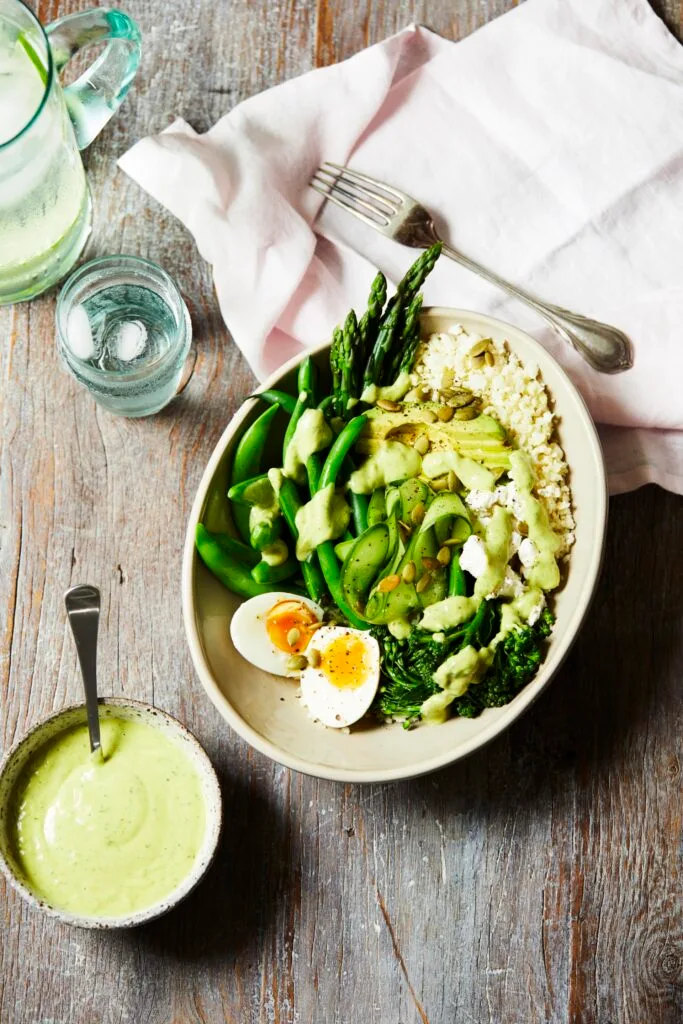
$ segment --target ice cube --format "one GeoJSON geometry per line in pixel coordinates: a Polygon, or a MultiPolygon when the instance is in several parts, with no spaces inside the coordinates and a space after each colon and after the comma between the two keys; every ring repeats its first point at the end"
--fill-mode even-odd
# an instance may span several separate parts
{"type": "Polygon", "coordinates": [[[111,346],[114,356],[124,363],[134,360],[144,351],[147,339],[147,328],[140,320],[121,323],[111,346]]]}
{"type": "Polygon", "coordinates": [[[88,315],[83,305],[77,305],[70,310],[67,320],[66,329],[66,342],[72,354],[78,359],[87,360],[95,357],[95,345],[88,315]]]}

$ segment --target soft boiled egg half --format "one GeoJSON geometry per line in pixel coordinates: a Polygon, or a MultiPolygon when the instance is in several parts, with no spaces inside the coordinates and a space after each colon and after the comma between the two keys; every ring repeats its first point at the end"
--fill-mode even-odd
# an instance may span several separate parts
{"type": "Polygon", "coordinates": [[[377,691],[380,675],[380,654],[378,642],[366,632],[335,625],[322,626],[323,610],[312,600],[282,592],[274,592],[251,598],[238,607],[231,621],[230,630],[232,641],[237,651],[255,667],[275,675],[300,678],[301,698],[312,718],[331,728],[343,728],[357,722],[369,709],[377,691]],[[303,667],[295,666],[297,654],[303,667]]]}
{"type": "Polygon", "coordinates": [[[368,711],[376,694],[380,675],[380,655],[378,642],[366,632],[340,626],[322,626],[314,632],[306,650],[308,665],[300,675],[301,697],[312,718],[331,728],[343,728],[357,722],[368,711]]]}
{"type": "Polygon", "coordinates": [[[313,634],[320,626],[323,616],[322,608],[310,599],[283,592],[272,592],[254,597],[241,604],[234,613],[230,626],[231,639],[237,651],[255,667],[278,676],[298,677],[301,670],[290,665],[293,656],[303,654],[308,647],[313,634]]]}

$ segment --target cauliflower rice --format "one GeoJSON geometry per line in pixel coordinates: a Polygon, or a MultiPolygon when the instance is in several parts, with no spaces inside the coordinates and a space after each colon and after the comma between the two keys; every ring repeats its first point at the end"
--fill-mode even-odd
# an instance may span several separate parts
{"type": "Polygon", "coordinates": [[[482,400],[484,413],[494,416],[507,431],[511,440],[531,457],[537,477],[535,492],[546,508],[552,528],[562,538],[563,544],[560,554],[565,556],[574,541],[575,524],[569,487],[567,482],[568,468],[562,449],[555,439],[556,419],[550,405],[548,393],[535,363],[524,365],[507,345],[468,331],[461,325],[455,325],[446,332],[433,334],[424,340],[419,349],[412,376],[413,384],[431,388],[433,399],[438,401],[441,391],[455,385],[470,390],[482,400]]]}

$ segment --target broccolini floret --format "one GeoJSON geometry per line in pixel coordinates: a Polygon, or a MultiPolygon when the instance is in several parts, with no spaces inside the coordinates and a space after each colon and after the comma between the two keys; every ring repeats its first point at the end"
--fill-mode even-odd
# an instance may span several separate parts
{"type": "Polygon", "coordinates": [[[513,629],[497,647],[493,663],[481,683],[471,686],[464,695],[453,702],[452,713],[464,717],[477,717],[486,707],[500,707],[510,702],[534,677],[543,659],[545,641],[552,631],[554,618],[549,609],[545,609],[536,624],[520,629],[513,629]]]}
{"type": "MultiPolygon", "coordinates": [[[[488,645],[498,629],[500,615],[498,601],[484,601],[473,618],[456,629],[446,633],[442,642],[435,641],[428,632],[414,628],[406,639],[395,639],[385,626],[374,627],[371,632],[380,645],[385,680],[381,684],[374,706],[376,713],[383,717],[403,719],[406,729],[419,721],[422,703],[441,689],[434,681],[433,674],[441,663],[469,644],[479,649],[488,645]]],[[[487,707],[498,707],[507,703],[535,676],[544,655],[544,642],[553,629],[554,617],[547,608],[535,625],[512,630],[497,647],[492,665],[480,683],[471,685],[467,692],[452,703],[452,713],[464,717],[476,717],[487,707]]]]}

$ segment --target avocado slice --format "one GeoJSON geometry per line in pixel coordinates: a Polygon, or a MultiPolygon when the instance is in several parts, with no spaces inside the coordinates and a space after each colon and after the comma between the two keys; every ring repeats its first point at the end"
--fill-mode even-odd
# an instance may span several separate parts
{"type": "Polygon", "coordinates": [[[389,439],[398,440],[410,446],[423,434],[436,448],[451,449],[464,456],[480,462],[498,475],[510,468],[509,454],[513,449],[507,440],[505,429],[493,416],[482,414],[470,420],[458,420],[425,422],[424,410],[439,408],[436,403],[406,403],[398,411],[388,411],[375,407],[366,413],[368,421],[357,443],[357,450],[364,454],[371,454],[389,439]]]}

